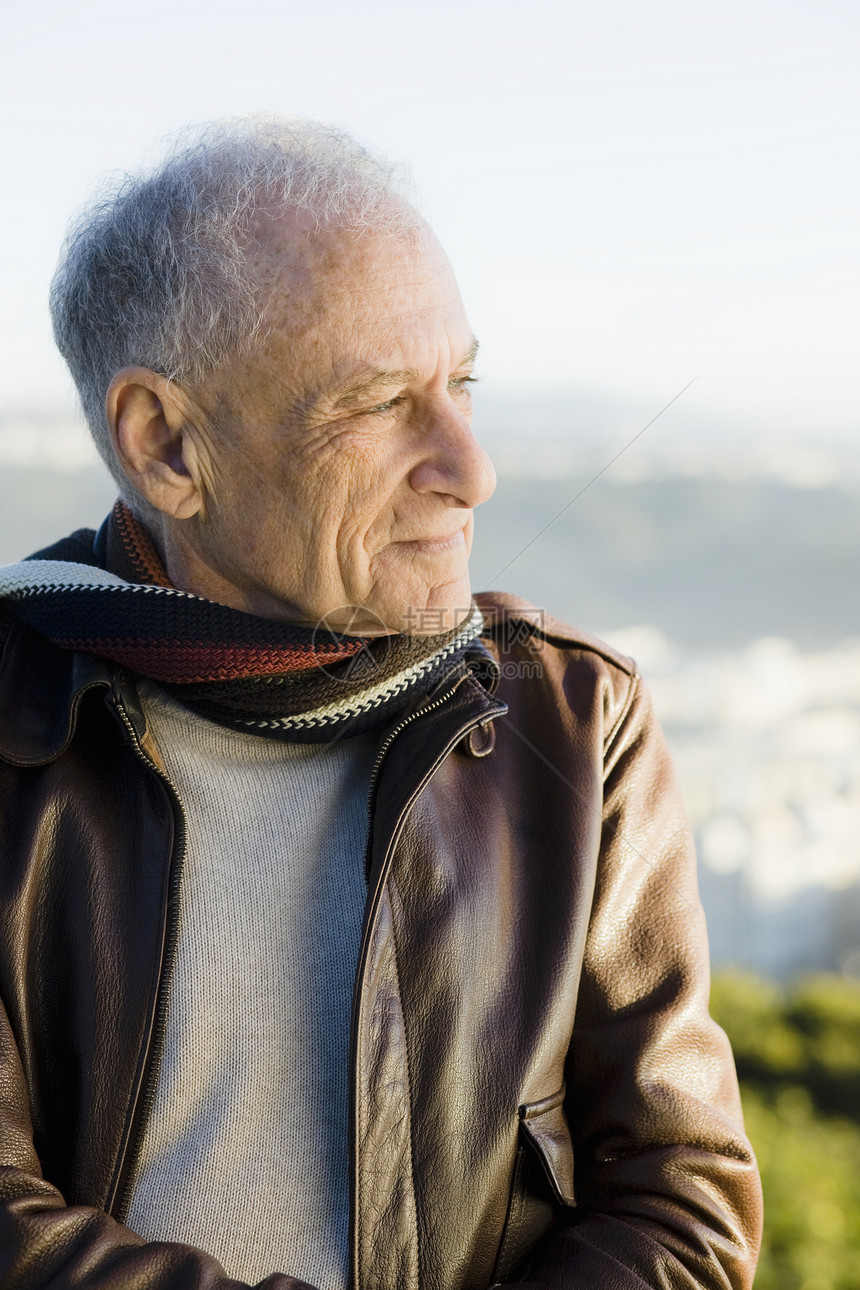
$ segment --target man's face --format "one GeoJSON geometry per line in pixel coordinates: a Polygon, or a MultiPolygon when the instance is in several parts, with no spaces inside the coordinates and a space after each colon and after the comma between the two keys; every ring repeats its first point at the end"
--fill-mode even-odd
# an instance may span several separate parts
{"type": "Polygon", "coordinates": [[[465,617],[471,601],[467,563],[473,535],[473,508],[491,496],[496,479],[487,456],[472,437],[469,381],[476,347],[448,260],[428,229],[395,238],[330,231],[313,237],[284,222],[266,234],[254,267],[273,290],[268,337],[253,356],[219,372],[199,398],[215,431],[210,437],[206,510],[194,536],[200,558],[237,592],[234,604],[255,613],[360,633],[384,630],[426,634],[449,629],[465,617]]]}

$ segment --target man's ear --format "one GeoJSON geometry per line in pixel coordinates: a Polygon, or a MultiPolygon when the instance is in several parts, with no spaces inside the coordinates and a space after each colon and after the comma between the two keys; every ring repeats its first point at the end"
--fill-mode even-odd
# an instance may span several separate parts
{"type": "Polygon", "coordinates": [[[176,519],[186,519],[200,511],[204,502],[195,438],[190,431],[188,405],[180,390],[163,376],[144,367],[130,367],[117,372],[106,394],[106,415],[114,450],[121,467],[136,490],[157,509],[176,519]]]}

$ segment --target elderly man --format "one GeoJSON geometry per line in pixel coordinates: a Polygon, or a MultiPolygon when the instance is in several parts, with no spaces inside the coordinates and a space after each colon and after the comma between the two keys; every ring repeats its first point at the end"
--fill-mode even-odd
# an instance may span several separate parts
{"type": "Polygon", "coordinates": [[[82,530],[0,575],[0,920],[0,1285],[49,1290],[211,1290],[246,1283],[331,1290],[475,1290],[515,1280],[557,1288],[744,1287],[752,1281],[760,1196],[726,1039],[707,1017],[707,949],[689,839],[664,746],[632,662],[507,596],[471,597],[467,565],[474,509],[493,492],[493,470],[469,429],[476,346],[446,256],[385,165],[341,134],[314,124],[249,121],[206,130],[151,175],[129,180],[73,229],[53,290],[54,325],[97,443],[119,486],[120,501],[98,533],[82,530]]]}

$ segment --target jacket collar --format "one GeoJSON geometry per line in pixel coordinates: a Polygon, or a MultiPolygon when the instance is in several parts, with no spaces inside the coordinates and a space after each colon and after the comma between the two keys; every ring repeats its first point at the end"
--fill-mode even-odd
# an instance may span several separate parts
{"type": "Polygon", "coordinates": [[[59,648],[6,612],[0,620],[0,758],[17,765],[30,766],[47,764],[61,755],[73,738],[81,697],[95,687],[110,688],[115,672],[109,663],[94,656],[59,648]]]}

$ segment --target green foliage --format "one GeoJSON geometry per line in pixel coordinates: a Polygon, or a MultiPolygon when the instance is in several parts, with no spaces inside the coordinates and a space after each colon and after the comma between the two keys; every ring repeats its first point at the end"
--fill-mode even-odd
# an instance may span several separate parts
{"type": "Polygon", "coordinates": [[[860,1282],[860,986],[831,975],[802,978],[787,991],[747,974],[726,971],[714,979],[711,1011],[733,1040],[741,1084],[747,1131],[759,1157],[765,1198],[765,1237],[755,1290],[856,1290],[860,1282]]]}
{"type": "Polygon", "coordinates": [[[770,1098],[751,1086],[742,1087],[746,1127],[758,1155],[765,1198],[765,1235],[755,1290],[856,1290],[860,1279],[860,1126],[851,1121],[818,1114],[806,1089],[787,1086],[770,1098]]]}
{"type": "Polygon", "coordinates": [[[787,991],[753,976],[733,971],[715,977],[711,999],[712,1014],[731,1037],[740,1080],[770,1089],[796,1084],[807,1089],[819,1110],[860,1120],[860,985],[837,976],[821,974],[802,978],[787,991]]]}

